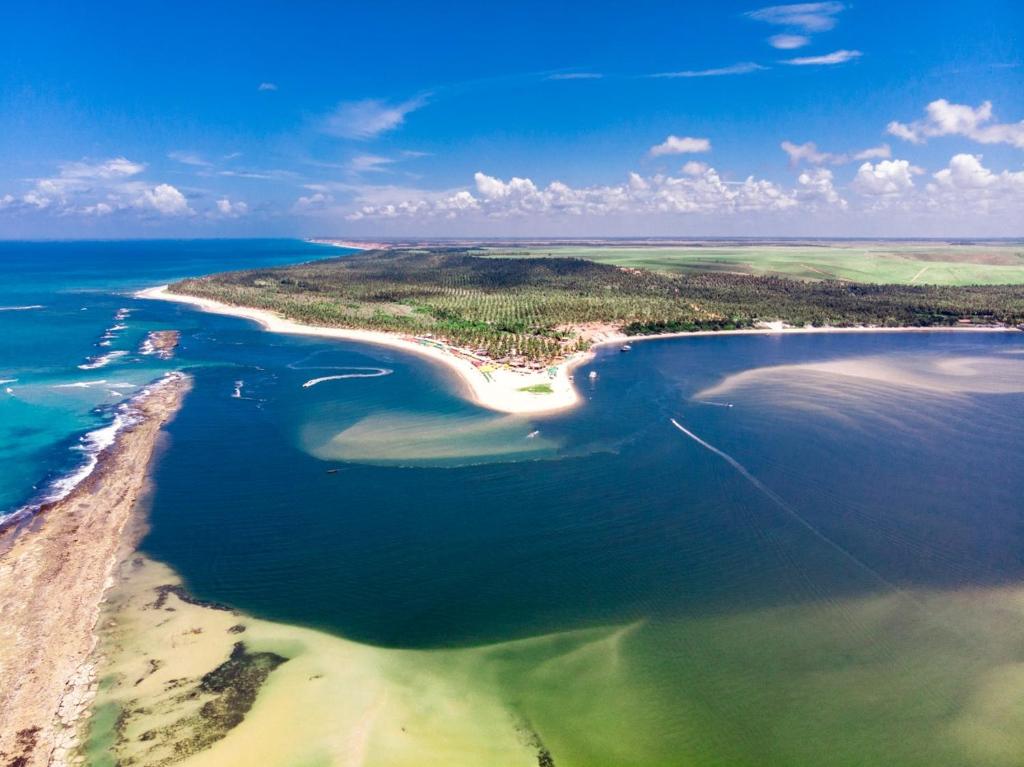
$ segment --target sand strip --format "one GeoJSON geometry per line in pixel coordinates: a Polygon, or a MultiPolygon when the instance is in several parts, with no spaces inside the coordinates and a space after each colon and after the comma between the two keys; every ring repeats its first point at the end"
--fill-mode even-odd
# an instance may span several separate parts
{"type": "Polygon", "coordinates": [[[510,369],[499,369],[475,366],[467,352],[432,339],[423,339],[377,331],[305,325],[265,310],[230,305],[210,299],[171,293],[166,285],[137,292],[136,298],[166,300],[188,304],[210,312],[253,320],[267,331],[296,335],[317,336],[385,346],[427,357],[441,363],[457,375],[470,399],[482,407],[505,413],[536,414],[553,412],[576,406],[580,398],[570,379],[571,370],[592,357],[588,354],[578,354],[563,362],[541,371],[526,372],[510,369]],[[551,392],[535,393],[522,390],[540,385],[549,385],[551,392]]]}
{"type": "Polygon", "coordinates": [[[133,424],[121,431],[113,444],[101,452],[96,470],[66,497],[40,509],[31,524],[12,527],[0,534],[0,765],[67,765],[73,758],[79,719],[96,690],[93,651],[100,604],[117,562],[134,547],[136,536],[126,534],[135,502],[142,491],[161,428],[176,412],[190,386],[189,377],[173,372],[133,401],[133,424]]]}

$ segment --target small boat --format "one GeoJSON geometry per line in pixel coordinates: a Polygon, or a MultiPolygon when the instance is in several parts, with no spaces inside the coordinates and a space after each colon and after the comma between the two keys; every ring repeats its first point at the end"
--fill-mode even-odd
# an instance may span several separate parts
{"type": "Polygon", "coordinates": [[[527,439],[531,439],[534,438],[539,435],[540,431],[538,430],[534,430],[527,435],[527,439]]]}
{"type": "Polygon", "coordinates": [[[592,380],[597,378],[599,374],[595,371],[591,371],[589,374],[589,378],[592,380]]]}
{"type": "Polygon", "coordinates": [[[326,472],[328,474],[334,474],[338,473],[339,470],[336,468],[332,468],[334,469],[327,469],[326,472]]]}
{"type": "Polygon", "coordinates": [[[620,352],[628,352],[632,350],[632,349],[631,345],[627,344],[625,344],[620,347],[620,352]]]}

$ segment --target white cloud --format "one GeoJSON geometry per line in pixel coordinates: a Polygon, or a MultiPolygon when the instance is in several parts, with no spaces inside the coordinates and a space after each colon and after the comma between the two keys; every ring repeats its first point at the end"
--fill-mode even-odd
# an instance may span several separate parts
{"type": "Polygon", "coordinates": [[[807,32],[817,32],[826,31],[833,28],[837,22],[836,16],[846,7],[842,2],[815,2],[772,6],[749,12],[745,15],[752,19],[773,25],[797,28],[807,32]]]}
{"type": "Polygon", "coordinates": [[[183,164],[199,167],[208,167],[213,164],[201,157],[197,152],[178,150],[167,153],[169,158],[183,164]]]}
{"type": "Polygon", "coordinates": [[[305,196],[301,196],[297,199],[292,208],[293,212],[300,213],[307,213],[324,210],[334,202],[333,196],[324,192],[317,191],[311,195],[305,196]]]}
{"type": "Polygon", "coordinates": [[[322,123],[323,132],[338,137],[362,140],[370,139],[400,127],[403,123],[407,115],[425,105],[426,101],[424,97],[418,97],[394,105],[378,99],[369,99],[341,103],[322,123]]]}
{"type": "Polygon", "coordinates": [[[832,170],[824,168],[815,168],[801,172],[797,179],[798,185],[798,196],[812,209],[816,209],[820,206],[830,207],[847,208],[848,204],[834,187],[832,170]]]}
{"type": "Polygon", "coordinates": [[[815,142],[808,142],[798,145],[788,141],[783,141],[780,146],[789,157],[791,166],[796,166],[804,162],[813,165],[831,164],[839,165],[854,161],[878,159],[887,159],[891,157],[891,150],[888,144],[867,148],[854,153],[832,153],[819,150],[815,142]]]}
{"type": "Polygon", "coordinates": [[[607,186],[573,187],[556,180],[541,188],[529,178],[513,177],[507,181],[481,172],[474,174],[475,192],[460,190],[439,194],[431,193],[408,194],[411,190],[392,190],[372,189],[373,201],[360,194],[354,209],[346,216],[351,220],[407,218],[426,219],[451,219],[463,215],[491,218],[606,216],[612,214],[712,214],[733,215],[746,212],[785,211],[798,205],[798,192],[787,190],[769,181],[751,177],[739,182],[724,181],[712,167],[692,167],[687,175],[680,178],[658,174],[646,179],[632,172],[625,184],[607,186]]]}
{"type": "Polygon", "coordinates": [[[692,78],[722,76],[745,74],[765,69],[766,68],[753,62],[743,62],[723,67],[700,70],[689,70],[659,73],[648,75],[648,77],[657,78],[692,78]]]}
{"type": "Polygon", "coordinates": [[[952,103],[943,98],[927,104],[925,118],[911,123],[890,122],[887,128],[889,133],[912,143],[922,143],[931,137],[955,135],[963,136],[984,144],[1004,143],[1019,148],[1024,148],[1024,120],[1016,123],[994,123],[991,101],[985,101],[977,107],[952,103]]]}
{"type": "Polygon", "coordinates": [[[807,37],[802,35],[786,34],[778,34],[768,38],[769,44],[776,49],[785,50],[793,50],[807,45],[811,40],[807,37]]]}
{"type": "Polygon", "coordinates": [[[815,56],[801,57],[785,60],[781,62],[789,65],[800,66],[835,65],[848,62],[857,58],[863,55],[859,50],[848,50],[842,49],[828,54],[815,56]]]}
{"type": "Polygon", "coordinates": [[[927,185],[923,205],[945,218],[957,215],[974,222],[984,217],[997,218],[1015,223],[1015,233],[1019,233],[1020,212],[1024,207],[1024,171],[1002,171],[997,173],[983,166],[981,156],[963,153],[952,157],[947,167],[933,174],[933,181],[927,185]]]}
{"type": "Polygon", "coordinates": [[[550,80],[578,80],[601,79],[605,76],[599,73],[589,72],[577,72],[573,73],[560,73],[552,74],[546,78],[550,80]]]}
{"type": "Polygon", "coordinates": [[[385,172],[387,166],[396,162],[393,158],[383,156],[368,154],[355,156],[348,162],[348,170],[354,173],[373,172],[385,172]]]}
{"type": "Polygon", "coordinates": [[[670,135],[661,144],[651,147],[649,153],[655,157],[664,155],[673,154],[703,153],[711,150],[711,143],[709,139],[705,138],[683,137],[678,137],[674,135],[670,135]]]}
{"type": "Polygon", "coordinates": [[[237,218],[248,214],[248,205],[244,201],[232,202],[226,197],[216,201],[216,216],[227,218],[237,218]]]}
{"type": "Polygon", "coordinates": [[[46,211],[54,215],[68,216],[101,217],[132,210],[168,216],[180,216],[194,213],[183,193],[173,186],[165,183],[154,184],[136,178],[146,167],[144,163],[134,162],[123,157],[116,157],[102,161],[84,160],[59,164],[57,175],[35,179],[31,187],[18,197],[8,194],[4,196],[7,208],[29,212],[46,211]]]}
{"type": "Polygon", "coordinates": [[[176,188],[170,184],[162,183],[150,189],[143,189],[133,202],[136,208],[151,209],[164,215],[183,215],[193,213],[184,195],[176,188]]]}
{"type": "Polygon", "coordinates": [[[852,155],[852,160],[891,159],[891,147],[887,144],[882,144],[875,147],[870,147],[860,151],[852,155]]]}
{"type": "Polygon", "coordinates": [[[622,182],[605,185],[575,186],[556,180],[543,185],[528,177],[503,178],[478,171],[467,188],[428,190],[396,186],[343,184],[310,185],[310,194],[297,200],[292,209],[298,214],[373,228],[422,232],[433,227],[448,233],[471,230],[505,233],[512,231],[585,231],[619,222],[625,232],[652,231],[679,232],[678,226],[722,232],[742,228],[791,232],[806,224],[821,233],[855,233],[889,231],[905,236],[928,233],[1018,231],[1019,212],[1024,204],[1024,171],[991,171],[974,155],[957,155],[941,170],[921,182],[923,171],[904,160],[863,161],[845,185],[837,180],[834,169],[820,165],[801,169],[791,185],[754,177],[731,181],[703,163],[688,162],[679,175],[630,173],[622,182]],[[346,195],[336,201],[328,191],[346,195]]]}
{"type": "Polygon", "coordinates": [[[947,167],[935,173],[933,177],[940,187],[948,189],[971,190],[989,190],[1001,188],[1024,194],[1024,171],[1012,172],[1004,170],[998,175],[982,165],[982,156],[962,153],[952,157],[947,167]]]}
{"type": "Polygon", "coordinates": [[[277,91],[278,87],[275,83],[269,82],[261,82],[258,87],[258,91],[263,92],[273,91],[277,91]]]}
{"type": "Polygon", "coordinates": [[[122,156],[99,162],[92,162],[84,161],[64,163],[60,165],[60,178],[67,179],[90,180],[104,180],[134,176],[144,171],[146,167],[145,164],[132,162],[122,156]]]}
{"type": "Polygon", "coordinates": [[[864,195],[898,195],[909,191],[914,188],[913,176],[922,173],[921,169],[915,167],[905,160],[883,160],[875,164],[866,161],[859,167],[856,175],[851,185],[855,190],[864,195]]]}
{"type": "Polygon", "coordinates": [[[820,152],[814,142],[808,142],[798,145],[788,141],[783,141],[780,146],[786,153],[789,156],[791,165],[796,165],[802,162],[807,162],[815,165],[829,162],[833,156],[829,153],[825,152],[820,152]]]}

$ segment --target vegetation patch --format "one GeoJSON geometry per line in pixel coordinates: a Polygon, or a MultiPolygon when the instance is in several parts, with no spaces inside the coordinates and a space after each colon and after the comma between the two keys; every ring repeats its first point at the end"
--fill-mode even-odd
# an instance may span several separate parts
{"type": "Polygon", "coordinates": [[[553,393],[552,385],[545,383],[541,383],[519,388],[519,391],[535,394],[549,394],[553,393]]]}
{"type": "Polygon", "coordinates": [[[597,322],[633,334],[750,328],[759,322],[781,321],[790,325],[917,327],[969,324],[1018,324],[1024,322],[1024,285],[961,286],[864,284],[839,280],[804,281],[765,275],[712,272],[676,274],[621,267],[577,258],[502,258],[477,256],[464,249],[373,251],[293,266],[233,272],[182,281],[171,290],[236,305],[267,309],[308,324],[377,330],[440,339],[494,362],[535,369],[590,347],[580,328],[597,322]]]}

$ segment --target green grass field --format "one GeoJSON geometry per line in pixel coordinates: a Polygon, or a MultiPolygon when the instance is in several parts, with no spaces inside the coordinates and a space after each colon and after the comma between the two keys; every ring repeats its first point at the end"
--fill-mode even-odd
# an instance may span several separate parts
{"type": "Polygon", "coordinates": [[[878,284],[934,284],[939,285],[1024,284],[1024,243],[1007,242],[972,244],[922,243],[890,243],[880,242],[845,245],[719,245],[667,246],[552,246],[521,248],[490,248],[487,255],[516,257],[541,256],[577,257],[615,265],[677,273],[720,272],[782,276],[806,280],[835,279],[878,284]]]}

